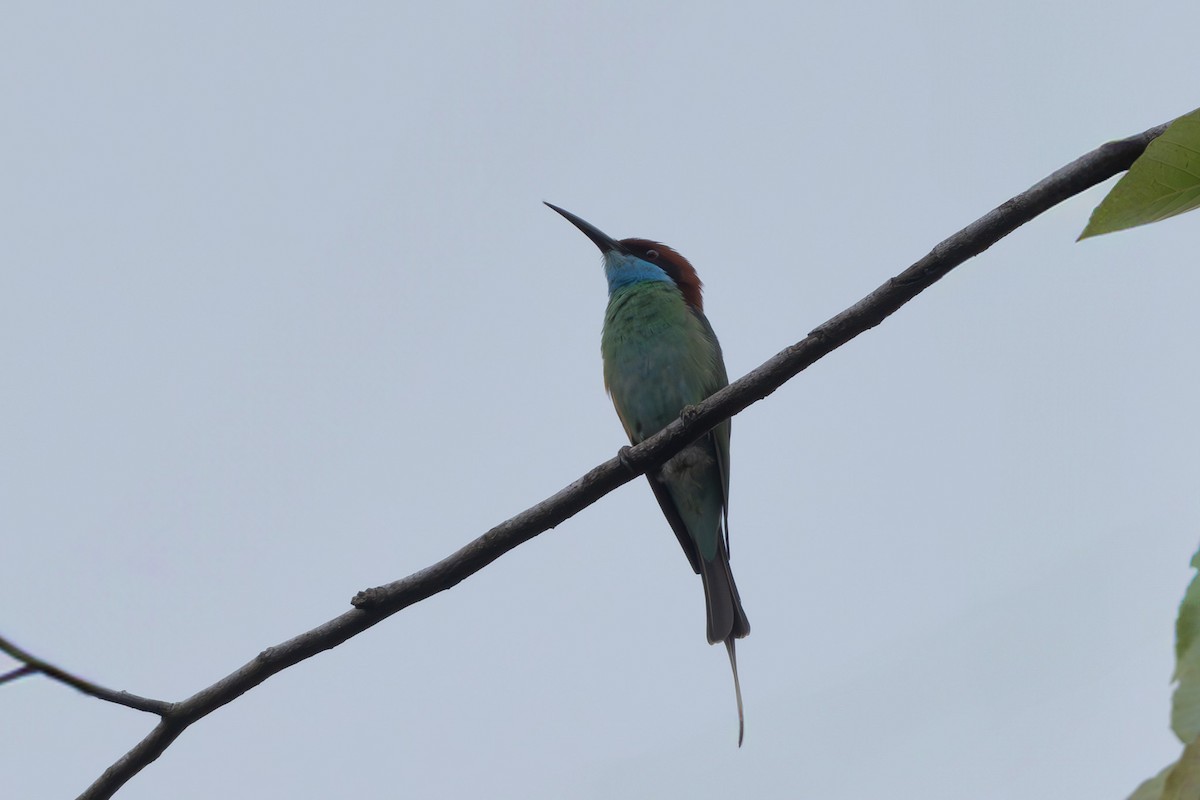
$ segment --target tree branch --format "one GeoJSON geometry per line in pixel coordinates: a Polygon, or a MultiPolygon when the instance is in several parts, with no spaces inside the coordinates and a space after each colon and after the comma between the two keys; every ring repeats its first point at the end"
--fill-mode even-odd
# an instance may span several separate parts
{"type": "Polygon", "coordinates": [[[817,360],[875,326],[959,264],[980,253],[1023,224],[1067,198],[1129,168],[1147,145],[1167,128],[1166,123],[1129,138],[1105,144],[1060,169],[934,247],[930,253],[849,308],[814,329],[809,335],[698,405],[685,409],[680,418],[656,435],[595,468],[548,499],[503,522],[448,557],[401,580],[358,593],[352,601],[355,608],[311,630],[268,649],[228,676],[184,701],[171,705],[158,726],[81,794],[81,800],[109,798],[134,775],[158,757],[187,727],[288,667],[338,645],[402,609],[452,587],[526,541],[564,521],[623,484],[660,465],[723,420],[762,399],[817,360]]]}
{"type": "Polygon", "coordinates": [[[103,687],[74,675],[30,654],[0,636],[0,650],[25,665],[0,677],[0,684],[28,675],[39,674],[72,687],[83,693],[102,700],[146,712],[162,715],[170,712],[173,704],[163,701],[139,696],[123,691],[117,691],[103,687]]]}
{"type": "Polygon", "coordinates": [[[28,665],[23,666],[10,671],[0,676],[0,685],[9,682],[17,680],[17,679],[38,673],[38,670],[28,665]]]}

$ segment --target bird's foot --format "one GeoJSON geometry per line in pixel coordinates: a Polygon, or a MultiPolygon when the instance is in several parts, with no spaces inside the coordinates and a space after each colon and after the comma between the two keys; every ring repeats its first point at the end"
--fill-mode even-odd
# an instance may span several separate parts
{"type": "Polygon", "coordinates": [[[630,472],[636,474],[638,471],[634,464],[630,454],[632,447],[627,445],[620,448],[617,455],[619,462],[630,472]]]}
{"type": "Polygon", "coordinates": [[[685,425],[690,423],[699,416],[699,408],[695,405],[686,405],[680,412],[680,419],[685,425]]]}

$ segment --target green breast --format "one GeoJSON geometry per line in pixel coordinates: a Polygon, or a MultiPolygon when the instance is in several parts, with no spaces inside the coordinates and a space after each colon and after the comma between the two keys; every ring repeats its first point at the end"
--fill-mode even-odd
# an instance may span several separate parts
{"type": "Polygon", "coordinates": [[[669,283],[647,282],[622,288],[611,296],[606,313],[602,341],[605,383],[631,439],[636,443],[652,435],[675,419],[684,406],[697,403],[726,383],[719,347],[706,324],[684,301],[678,289],[669,283]]]}

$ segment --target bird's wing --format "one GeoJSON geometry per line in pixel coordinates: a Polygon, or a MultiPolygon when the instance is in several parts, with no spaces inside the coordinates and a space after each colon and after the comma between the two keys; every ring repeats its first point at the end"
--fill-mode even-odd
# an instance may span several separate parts
{"type": "MultiPolygon", "coordinates": [[[[695,573],[700,574],[700,558],[697,546],[691,537],[674,501],[671,497],[668,489],[657,471],[646,473],[647,479],[665,517],[677,538],[695,573]]],[[[612,395],[613,404],[620,422],[631,442],[635,445],[641,441],[626,418],[616,395],[612,395]]]]}
{"type": "Polygon", "coordinates": [[[729,500],[729,448],[730,438],[729,421],[727,420],[708,434],[714,444],[717,457],[717,465],[720,473],[722,493],[722,526],[724,534],[726,553],[730,553],[728,520],[729,500]]]}
{"type": "MultiPolygon", "coordinates": [[[[721,481],[722,501],[722,521],[727,554],[729,550],[728,510],[729,506],[729,477],[731,420],[725,420],[714,428],[708,435],[714,447],[721,481]]],[[[728,378],[719,341],[706,317],[700,310],[693,310],[713,348],[713,360],[711,377],[704,388],[706,398],[728,385],[728,378]]]]}
{"type": "Polygon", "coordinates": [[[657,472],[646,475],[655,496],[665,517],[680,543],[695,573],[699,574],[701,569],[699,552],[696,544],[692,539],[674,501],[671,497],[668,488],[657,472]]]}

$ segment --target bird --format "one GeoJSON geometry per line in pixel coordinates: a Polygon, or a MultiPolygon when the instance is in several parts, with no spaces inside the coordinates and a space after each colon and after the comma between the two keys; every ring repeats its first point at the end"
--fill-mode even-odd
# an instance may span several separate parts
{"type": "MultiPolygon", "coordinates": [[[[690,262],[674,249],[659,242],[638,238],[614,239],[571,212],[547,202],[547,206],[568,220],[601,250],[608,287],[608,300],[601,337],[604,382],[623,428],[634,446],[653,435],[679,417],[684,408],[699,403],[729,383],[720,344],[703,310],[702,283],[690,262]]],[[[725,420],[647,476],[657,502],[695,572],[701,576],[706,602],[708,643],[724,642],[732,669],[738,713],[738,747],[744,740],[744,713],[737,667],[735,641],[751,632],[729,564],[728,513],[730,421],[725,420]]]]}

